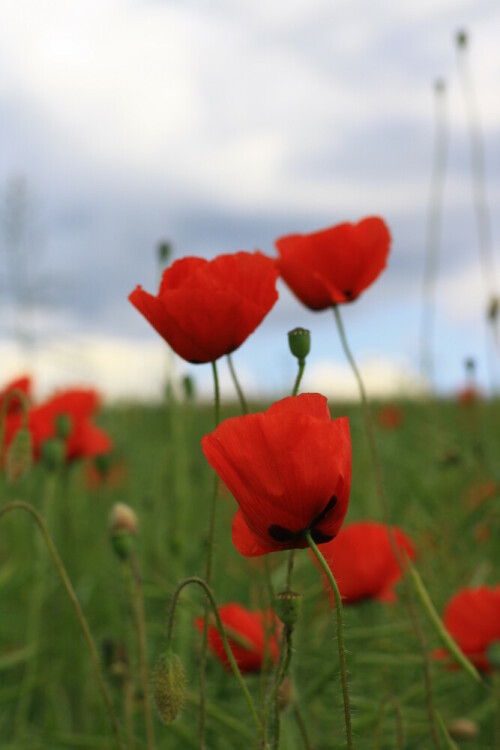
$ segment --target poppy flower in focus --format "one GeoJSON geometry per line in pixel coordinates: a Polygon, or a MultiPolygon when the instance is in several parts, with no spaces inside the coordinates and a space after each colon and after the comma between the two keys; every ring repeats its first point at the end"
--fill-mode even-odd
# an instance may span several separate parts
{"type": "MultiPolygon", "coordinates": [[[[374,599],[390,603],[397,599],[392,587],[402,578],[401,570],[391,545],[388,530],[384,524],[367,521],[350,524],[343,528],[335,539],[322,548],[323,555],[334,576],[344,603],[355,603],[365,599],[374,599]]],[[[401,553],[405,552],[411,560],[415,559],[415,550],[411,541],[398,527],[392,527],[394,539],[401,553]]],[[[332,594],[329,584],[326,589],[332,594]]]]}
{"type": "MultiPolygon", "coordinates": [[[[257,672],[261,670],[266,657],[266,650],[271,663],[276,662],[279,652],[278,644],[272,630],[280,626],[272,612],[250,611],[236,603],[230,603],[219,608],[219,613],[231,650],[241,672],[257,672]]],[[[214,620],[211,620],[208,631],[208,641],[213,652],[226,669],[232,671],[222,640],[214,620]]],[[[202,632],[204,628],[204,617],[199,617],[195,619],[195,626],[202,632]]]]}
{"type": "Polygon", "coordinates": [[[221,255],[211,261],[201,258],[189,257],[176,261],[164,272],[157,296],[153,296],[138,286],[129,296],[129,300],[143,315],[179,356],[194,364],[212,362],[236,350],[258,326],[277,300],[276,283],[278,272],[274,261],[260,253],[239,252],[231,255],[221,255]]]}
{"type": "Polygon", "coordinates": [[[206,458],[238,502],[239,507],[233,522],[233,544],[243,556],[251,557],[271,552],[307,546],[306,533],[310,532],[317,545],[328,542],[338,533],[348,507],[351,477],[351,448],[348,418],[331,419],[326,398],[319,394],[302,394],[275,402],[266,412],[227,419],[201,441],[206,458]]]}
{"type": "MultiPolygon", "coordinates": [[[[479,670],[489,672],[494,670],[487,656],[488,648],[495,642],[500,642],[500,586],[493,588],[485,586],[474,588],[465,588],[459,591],[448,603],[444,612],[443,619],[445,626],[462,651],[479,670]]],[[[445,658],[449,655],[446,650],[440,649],[434,652],[435,658],[445,658]]]]}
{"type": "Polygon", "coordinates": [[[390,405],[385,405],[378,413],[378,421],[381,427],[388,430],[394,430],[399,428],[403,421],[404,415],[402,409],[396,406],[390,405]]]}
{"type": "MultiPolygon", "coordinates": [[[[9,393],[17,390],[22,392],[26,396],[28,400],[31,400],[32,382],[30,376],[23,376],[8,383],[0,392],[0,414],[1,414],[4,402],[9,393]]],[[[21,411],[21,401],[17,398],[11,397],[7,409],[7,414],[12,414],[21,411]]]]}
{"type": "Polygon", "coordinates": [[[283,279],[298,299],[309,308],[316,311],[323,310],[331,306],[353,301],[376,279],[385,267],[390,248],[391,238],[389,231],[384,221],[377,217],[368,217],[356,224],[344,223],[309,234],[296,234],[282,237],[276,241],[275,245],[280,257],[277,264],[283,279]]]}
{"type": "MultiPolygon", "coordinates": [[[[66,446],[66,459],[70,461],[82,458],[89,458],[108,452],[112,449],[112,441],[105,431],[92,422],[92,417],[99,407],[99,395],[91,389],[71,389],[57,393],[42,404],[32,407],[28,413],[28,428],[31,434],[33,445],[34,459],[39,460],[43,443],[59,434],[61,419],[67,420],[67,434],[64,438],[66,446]]],[[[20,413],[7,417],[4,443],[7,449],[21,425],[22,421],[20,413]]]]}

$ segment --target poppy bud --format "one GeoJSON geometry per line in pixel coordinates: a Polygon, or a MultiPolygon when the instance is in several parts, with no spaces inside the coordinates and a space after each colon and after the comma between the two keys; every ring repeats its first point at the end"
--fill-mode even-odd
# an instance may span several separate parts
{"type": "Polygon", "coordinates": [[[32,462],[33,450],[31,432],[25,427],[21,427],[16,434],[10,446],[6,456],[5,471],[6,477],[8,481],[14,483],[23,477],[30,469],[32,462]]]}
{"type": "Polygon", "coordinates": [[[468,39],[467,32],[462,29],[457,32],[456,37],[456,41],[458,48],[465,48],[467,45],[468,39]]]}
{"type": "Polygon", "coordinates": [[[440,94],[445,92],[446,88],[446,84],[444,80],[440,78],[435,80],[434,87],[435,91],[440,94]]]}
{"type": "Polygon", "coordinates": [[[473,721],[464,717],[453,719],[448,723],[447,728],[450,735],[453,739],[462,740],[475,739],[479,733],[478,725],[473,721]]]}
{"type": "Polygon", "coordinates": [[[158,245],[157,250],[158,258],[161,263],[167,263],[171,254],[172,248],[170,243],[166,241],[161,241],[158,245]]]}
{"type": "Polygon", "coordinates": [[[489,320],[493,322],[497,319],[500,305],[500,298],[497,296],[493,296],[489,301],[487,312],[487,316],[489,320]]]}
{"type": "Polygon", "coordinates": [[[64,464],[65,458],[65,444],[60,438],[50,438],[43,443],[41,449],[41,454],[42,460],[46,468],[50,471],[56,471],[64,464]]]}
{"type": "Polygon", "coordinates": [[[288,332],[288,337],[289,347],[292,354],[301,361],[305,360],[310,351],[311,345],[311,335],[309,330],[299,327],[298,327],[288,332]]]}
{"type": "Polygon", "coordinates": [[[63,413],[58,415],[55,422],[57,435],[63,440],[65,440],[68,438],[72,428],[72,421],[71,417],[67,414],[63,413]]]}
{"type": "Polygon", "coordinates": [[[287,590],[278,593],[275,598],[274,607],[276,614],[283,624],[290,626],[294,626],[300,614],[302,602],[302,595],[293,591],[287,590]]]}
{"type": "Polygon", "coordinates": [[[487,657],[489,662],[495,671],[500,671],[500,641],[497,640],[492,642],[489,646],[487,650],[487,657]]]}
{"type": "Polygon", "coordinates": [[[132,551],[134,542],[133,539],[137,532],[138,523],[136,514],[130,507],[122,503],[116,503],[113,507],[110,516],[109,526],[111,539],[115,553],[122,559],[127,559],[132,551]]]}
{"type": "Polygon", "coordinates": [[[95,457],[94,461],[94,465],[97,471],[101,477],[105,477],[110,469],[112,460],[110,454],[100,454],[95,457]]]}
{"type": "Polygon", "coordinates": [[[189,375],[184,375],[182,382],[184,392],[185,400],[189,402],[193,401],[195,394],[195,386],[194,379],[189,375]]]}
{"type": "Polygon", "coordinates": [[[154,697],[158,712],[162,721],[167,724],[175,721],[181,713],[185,695],[185,686],[186,680],[183,666],[179,657],[169,651],[160,656],[157,663],[154,676],[154,697]]]}

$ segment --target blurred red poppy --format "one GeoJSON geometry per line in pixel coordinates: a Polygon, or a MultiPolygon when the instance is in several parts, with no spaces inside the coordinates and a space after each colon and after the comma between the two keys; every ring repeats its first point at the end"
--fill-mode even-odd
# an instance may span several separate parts
{"type": "MultiPolygon", "coordinates": [[[[38,461],[42,445],[45,441],[57,436],[60,418],[67,418],[67,434],[65,438],[66,450],[66,459],[70,461],[82,458],[94,456],[109,452],[112,448],[112,441],[105,431],[90,420],[99,407],[99,395],[91,389],[71,389],[57,393],[45,402],[30,409],[28,415],[28,428],[31,434],[33,445],[34,459],[38,461]]],[[[21,414],[15,414],[8,417],[6,424],[5,439],[5,444],[7,448],[21,425],[21,414]]]]}
{"type": "Polygon", "coordinates": [[[458,392],[457,397],[459,403],[464,406],[468,406],[474,404],[482,398],[482,394],[474,385],[470,385],[465,387],[458,392]]]}
{"type": "MultiPolygon", "coordinates": [[[[30,376],[23,376],[8,383],[0,392],[0,413],[1,415],[3,402],[8,394],[15,390],[18,390],[25,394],[25,396],[31,401],[32,383],[30,376]]],[[[10,414],[21,411],[21,403],[19,399],[12,397],[9,402],[7,413],[10,414]]]]}
{"type": "MultiPolygon", "coordinates": [[[[272,612],[250,611],[236,603],[230,603],[219,608],[219,612],[231,650],[241,672],[257,672],[261,670],[267,653],[271,662],[275,662],[278,658],[279,650],[276,638],[271,632],[279,627],[279,623],[272,612]]],[[[223,643],[213,617],[209,626],[208,635],[209,644],[214,654],[227,670],[233,671],[226,654],[223,643]]],[[[199,617],[195,619],[195,626],[202,632],[204,627],[204,617],[199,617]]]]}
{"type": "Polygon", "coordinates": [[[381,427],[388,430],[394,430],[400,427],[403,421],[404,413],[400,407],[392,405],[386,405],[378,411],[378,421],[381,427]]]}
{"type": "Polygon", "coordinates": [[[319,394],[302,394],[278,401],[263,413],[227,419],[213,432],[202,439],[202,445],[206,458],[232,493],[239,505],[233,524],[233,543],[241,554],[250,557],[281,550],[307,547],[305,535],[308,530],[317,545],[330,541],[339,531],[348,507],[351,477],[351,449],[348,418],[331,420],[326,398],[319,394]]]}
{"type": "MultiPolygon", "coordinates": [[[[475,665],[481,671],[490,672],[493,668],[488,659],[487,653],[489,646],[496,642],[500,642],[500,586],[493,588],[485,586],[474,588],[465,588],[459,591],[448,603],[445,609],[443,617],[444,624],[462,651],[475,665]]],[[[434,652],[435,658],[445,658],[449,655],[446,650],[440,649],[434,652]]]]}
{"type": "Polygon", "coordinates": [[[313,310],[322,310],[335,305],[353,301],[378,277],[386,265],[391,239],[389,231],[384,221],[377,217],[368,217],[356,224],[345,223],[309,234],[298,234],[281,237],[274,243],[280,256],[277,262],[282,278],[302,303],[313,310]]]}
{"type": "Polygon", "coordinates": [[[236,350],[258,326],[277,300],[276,283],[278,272],[274,261],[260,253],[239,252],[231,255],[221,255],[210,261],[195,257],[188,257],[177,261],[164,272],[158,295],[154,296],[146,292],[139,286],[129,295],[129,300],[143,315],[179,356],[195,364],[211,362],[236,350]]]}
{"type": "Polygon", "coordinates": [[[111,460],[103,465],[100,461],[101,458],[107,458],[109,454],[103,454],[98,456],[92,461],[88,462],[85,468],[85,485],[88,490],[95,491],[104,488],[111,489],[125,486],[127,479],[127,469],[124,463],[119,460],[111,460]]]}
{"type": "MultiPolygon", "coordinates": [[[[344,603],[349,604],[358,602],[365,599],[374,599],[390,603],[397,599],[393,587],[401,578],[401,570],[391,545],[387,528],[384,524],[368,521],[350,524],[342,529],[336,538],[322,548],[323,555],[335,578],[344,603]]],[[[398,527],[392,527],[393,535],[399,550],[406,553],[411,560],[415,559],[415,550],[411,541],[398,527]]],[[[329,583],[326,588],[332,594],[329,583]]]]}

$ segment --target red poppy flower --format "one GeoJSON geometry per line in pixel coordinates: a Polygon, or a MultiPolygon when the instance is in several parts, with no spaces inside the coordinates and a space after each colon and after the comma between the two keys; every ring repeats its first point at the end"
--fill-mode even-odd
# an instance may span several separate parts
{"type": "MultiPolygon", "coordinates": [[[[344,603],[355,603],[367,598],[388,602],[396,601],[396,596],[392,587],[401,579],[401,570],[391,545],[387,528],[384,524],[367,521],[350,524],[343,528],[334,540],[322,548],[323,555],[335,578],[344,603]]],[[[393,534],[399,550],[406,553],[413,561],[415,557],[415,551],[411,541],[399,528],[393,527],[393,534]]],[[[331,593],[330,585],[327,590],[331,593]]]]}
{"type": "Polygon", "coordinates": [[[457,396],[459,403],[464,406],[468,406],[474,404],[482,398],[481,392],[473,385],[469,385],[460,390],[457,396]]]}
{"type": "MultiPolygon", "coordinates": [[[[66,440],[66,459],[70,461],[80,458],[91,457],[109,452],[112,448],[112,442],[106,432],[92,423],[91,418],[99,406],[99,396],[94,390],[74,389],[59,392],[45,402],[30,409],[28,415],[28,428],[32,436],[34,456],[35,460],[39,459],[42,444],[47,440],[55,437],[58,433],[58,419],[66,415],[69,419],[69,428],[66,440]]],[[[8,447],[21,425],[21,414],[15,414],[6,419],[5,444],[8,447]]]]}
{"type": "Polygon", "coordinates": [[[241,252],[231,255],[221,255],[210,261],[195,257],[188,257],[177,261],[164,272],[158,295],[154,296],[146,292],[139,286],[129,295],[129,299],[179,356],[192,363],[205,363],[213,361],[236,350],[258,326],[277,300],[276,282],[278,274],[274,261],[260,253],[241,252]]]}
{"type": "MultiPolygon", "coordinates": [[[[8,394],[15,390],[18,390],[24,393],[29,401],[31,398],[32,382],[30,376],[23,376],[8,383],[0,392],[0,413],[1,415],[3,402],[8,394]]],[[[21,410],[21,404],[18,398],[11,398],[7,410],[7,414],[12,414],[21,410]]]]}
{"type": "MultiPolygon", "coordinates": [[[[493,588],[483,586],[476,588],[466,588],[461,590],[450,600],[445,609],[443,619],[445,626],[463,652],[475,665],[480,670],[489,672],[493,669],[487,657],[488,647],[496,641],[500,641],[500,586],[493,588]]],[[[448,655],[446,651],[439,649],[433,653],[436,658],[444,658],[448,655]]]]}
{"type": "Polygon", "coordinates": [[[338,533],[347,510],[351,477],[351,449],[348,419],[342,418],[331,421],[326,398],[319,394],[303,394],[278,401],[265,412],[226,420],[213,432],[202,439],[202,445],[206,458],[232,493],[239,505],[233,524],[233,543],[241,554],[250,557],[281,550],[306,547],[305,533],[309,531],[317,544],[329,541],[338,533]]]}
{"type": "Polygon", "coordinates": [[[386,405],[378,413],[378,421],[381,427],[388,430],[395,430],[401,426],[404,416],[403,412],[398,406],[386,405]]]}
{"type": "MultiPolygon", "coordinates": [[[[266,649],[272,662],[276,662],[279,652],[278,645],[272,631],[273,627],[278,628],[279,624],[272,612],[250,611],[236,603],[230,603],[219,608],[219,612],[231,650],[241,672],[256,672],[261,670],[266,656],[266,649]]],[[[210,624],[208,631],[208,641],[213,652],[226,669],[233,671],[227,657],[221,637],[216,624],[210,624]]],[[[195,619],[195,626],[202,632],[204,627],[204,617],[199,617],[195,619]]]]}
{"type": "Polygon", "coordinates": [[[296,234],[283,237],[274,242],[280,256],[277,262],[282,278],[302,303],[313,310],[322,310],[335,305],[353,301],[376,279],[385,267],[390,247],[391,237],[388,229],[383,220],[377,217],[362,219],[358,224],[345,223],[306,235],[296,234]]]}

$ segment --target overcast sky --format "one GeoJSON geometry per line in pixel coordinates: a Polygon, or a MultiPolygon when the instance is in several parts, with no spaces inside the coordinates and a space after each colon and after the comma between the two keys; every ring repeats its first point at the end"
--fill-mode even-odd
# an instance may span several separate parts
{"type": "MultiPolygon", "coordinates": [[[[453,37],[460,27],[469,31],[468,59],[483,132],[488,197],[495,253],[500,242],[500,53],[500,6],[496,0],[381,0],[237,0],[85,0],[0,0],[0,183],[3,227],[0,257],[0,379],[24,364],[13,343],[16,322],[6,199],[14,180],[23,179],[28,206],[19,257],[28,258],[28,277],[37,311],[26,316],[37,346],[35,362],[45,383],[96,377],[110,393],[153,392],[160,384],[164,360],[159,338],[126,299],[137,283],[153,293],[158,285],[155,245],[162,237],[173,242],[175,257],[259,249],[272,254],[275,237],[379,213],[389,225],[394,241],[387,271],[356,303],[344,309],[345,323],[356,355],[377,381],[415,383],[419,373],[419,332],[424,249],[434,133],[435,79],[444,78],[450,133],[436,317],[436,366],[438,387],[452,392],[462,385],[464,358],[476,356],[481,384],[489,384],[483,320],[486,301],[481,272],[470,179],[470,147],[453,37]]],[[[263,325],[234,357],[252,388],[287,389],[296,372],[286,347],[286,332],[297,324],[311,328],[313,351],[306,387],[315,388],[335,374],[341,391],[345,365],[330,313],[310,314],[280,285],[280,300],[263,325]]],[[[206,382],[210,367],[191,370],[206,382]]]]}

